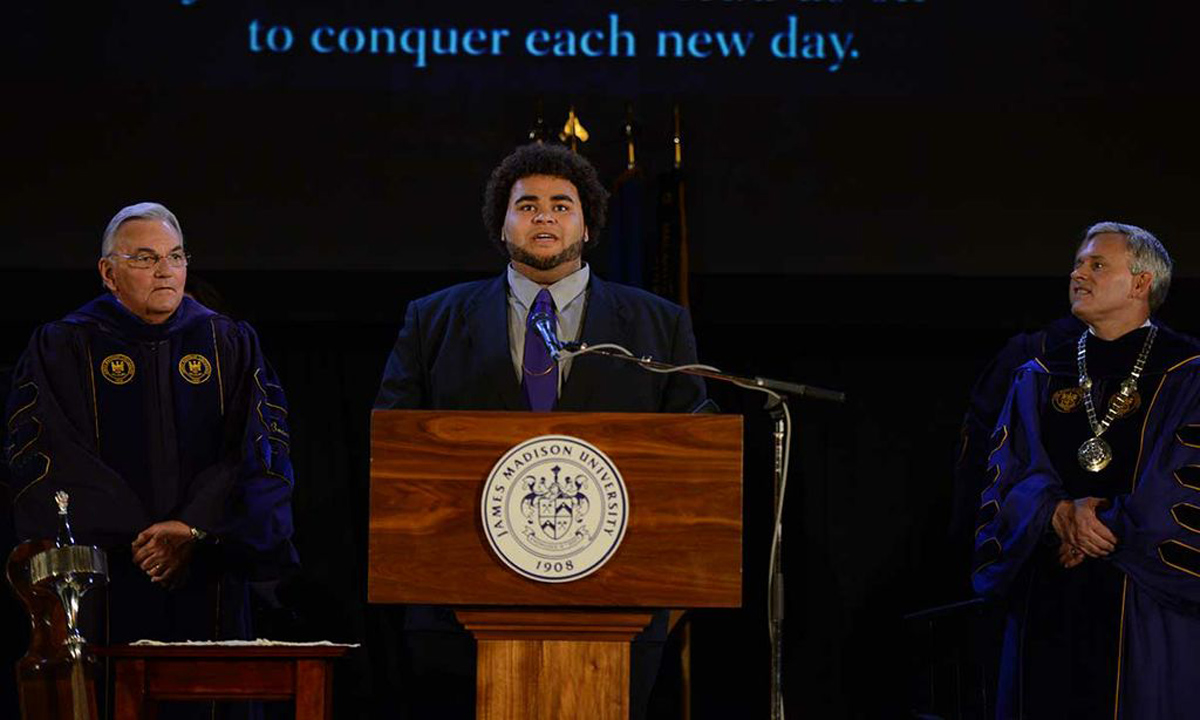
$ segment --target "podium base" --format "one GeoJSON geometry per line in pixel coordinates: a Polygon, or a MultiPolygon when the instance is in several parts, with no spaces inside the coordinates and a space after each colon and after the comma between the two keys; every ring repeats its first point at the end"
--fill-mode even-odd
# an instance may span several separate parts
{"type": "Polygon", "coordinates": [[[477,719],[482,720],[555,720],[568,717],[586,717],[590,720],[627,720],[629,715],[630,643],[652,620],[652,613],[585,610],[520,609],[457,610],[458,619],[477,639],[477,719]]]}

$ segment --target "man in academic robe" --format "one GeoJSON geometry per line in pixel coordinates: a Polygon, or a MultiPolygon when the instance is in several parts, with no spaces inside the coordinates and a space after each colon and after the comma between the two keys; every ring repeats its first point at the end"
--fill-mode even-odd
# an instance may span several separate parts
{"type": "MultiPolygon", "coordinates": [[[[400,334],[388,359],[375,408],[571,411],[692,412],[705,403],[705,384],[694,376],[649,373],[633,365],[597,355],[552,361],[531,322],[540,314],[551,319],[558,338],[569,341],[610,342],[669,363],[695,363],[697,353],[688,311],[643,290],[602,281],[583,260],[585,250],[594,247],[604,224],[607,194],[591,164],[563,147],[535,144],[518,148],[494,170],[485,190],[483,217],[489,239],[509,260],[504,272],[495,278],[457,285],[409,303],[400,334]]],[[[407,607],[406,620],[406,664],[411,673],[407,694],[414,718],[472,716],[474,706],[474,646],[447,608],[407,607]]],[[[665,613],[661,613],[633,649],[631,714],[638,718],[648,698],[665,634],[665,613]]]]}
{"type": "Polygon", "coordinates": [[[997,718],[1095,718],[1158,719],[1194,717],[1200,699],[1200,533],[1200,343],[1163,326],[1152,316],[1166,297],[1172,265],[1166,250],[1151,233],[1135,226],[1105,222],[1090,227],[1078,250],[1069,285],[1072,313],[1088,326],[1077,339],[1026,363],[1016,375],[990,444],[989,485],[983,490],[975,538],[973,585],[982,594],[1003,599],[1007,614],[997,702],[997,718]]]}
{"type": "Polygon", "coordinates": [[[247,582],[275,579],[296,565],[291,516],[292,471],[289,459],[286,400],[250,326],[217,314],[184,295],[188,260],[179,223],[168,209],[156,203],[139,203],[118,211],[104,233],[98,269],[107,292],[61,319],[38,328],[17,365],[8,405],[6,457],[11,473],[15,527],[19,539],[55,539],[58,523],[53,495],[60,490],[69,493],[69,518],[76,542],[101,546],[109,558],[107,601],[88,621],[88,640],[104,644],[147,638],[170,641],[251,638],[247,582]]]}

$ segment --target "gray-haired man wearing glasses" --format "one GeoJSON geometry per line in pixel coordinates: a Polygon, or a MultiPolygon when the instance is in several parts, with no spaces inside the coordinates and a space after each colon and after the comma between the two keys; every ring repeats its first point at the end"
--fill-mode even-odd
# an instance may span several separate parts
{"type": "Polygon", "coordinates": [[[107,292],[61,319],[38,328],[17,366],[7,417],[6,459],[11,469],[15,526],[21,539],[55,537],[54,492],[67,490],[76,541],[102,546],[109,554],[110,578],[107,622],[98,622],[89,640],[114,643],[138,639],[197,640],[251,637],[246,581],[273,577],[295,565],[290,502],[292,487],[286,400],[250,326],[216,313],[183,294],[189,263],[179,222],[165,206],[143,202],[118,211],[103,234],[98,270],[107,292]]]}

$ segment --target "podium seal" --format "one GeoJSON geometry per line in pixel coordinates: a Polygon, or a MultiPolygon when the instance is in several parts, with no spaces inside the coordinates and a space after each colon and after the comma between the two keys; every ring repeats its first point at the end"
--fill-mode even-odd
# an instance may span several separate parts
{"type": "Polygon", "coordinates": [[[594,572],[610,559],[624,538],[628,517],[628,494],[619,470],[603,452],[584,440],[566,435],[545,435],[526,440],[507,451],[489,473],[481,499],[481,521],[489,542],[498,557],[512,570],[534,581],[557,583],[577,580],[594,572]]]}

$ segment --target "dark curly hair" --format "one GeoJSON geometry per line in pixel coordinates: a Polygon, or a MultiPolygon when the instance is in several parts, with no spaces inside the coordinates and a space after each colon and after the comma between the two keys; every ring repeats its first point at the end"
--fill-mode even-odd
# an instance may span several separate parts
{"type": "Polygon", "coordinates": [[[507,256],[502,233],[512,186],[520,179],[534,175],[546,175],[565,179],[571,182],[579,192],[583,216],[588,232],[588,246],[595,246],[605,223],[609,193],[601,183],[593,166],[583,157],[562,146],[534,143],[521,146],[505,158],[493,171],[485,187],[482,217],[490,242],[507,256]]]}

